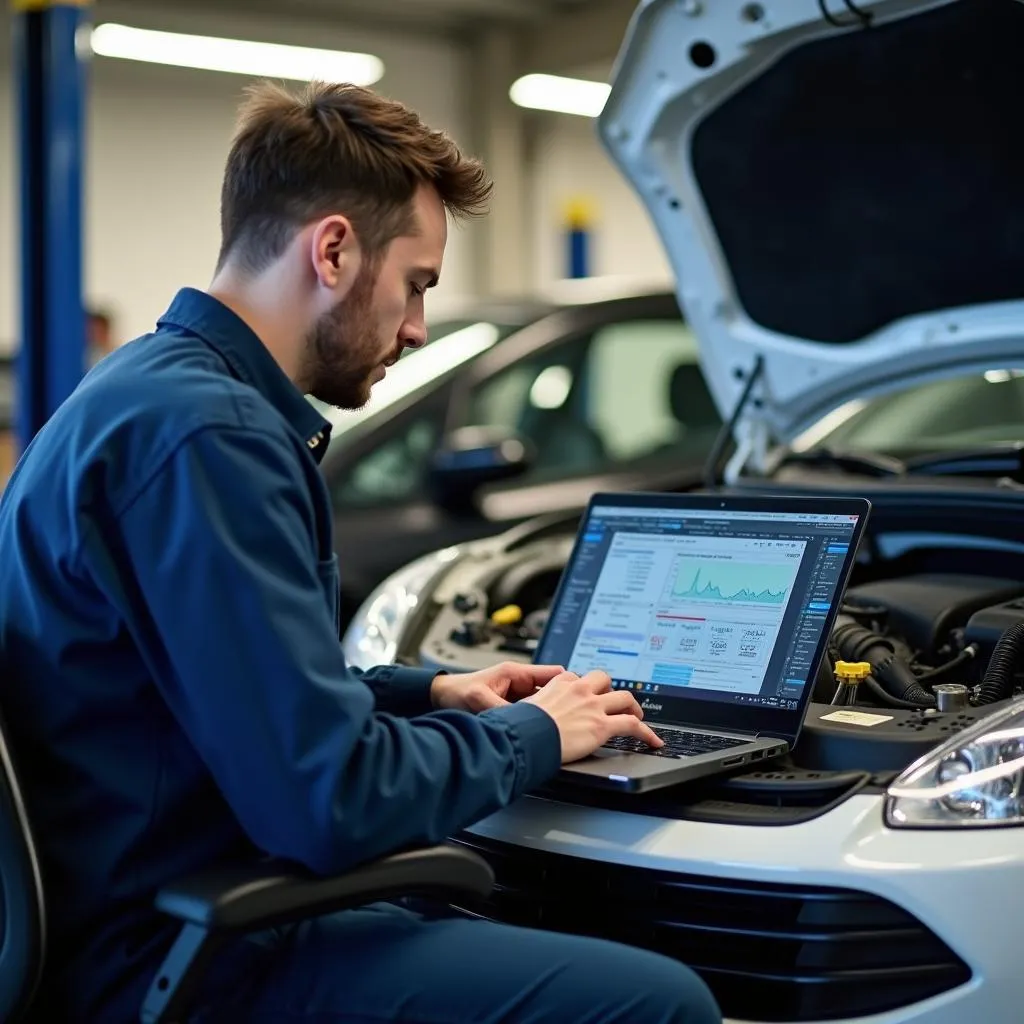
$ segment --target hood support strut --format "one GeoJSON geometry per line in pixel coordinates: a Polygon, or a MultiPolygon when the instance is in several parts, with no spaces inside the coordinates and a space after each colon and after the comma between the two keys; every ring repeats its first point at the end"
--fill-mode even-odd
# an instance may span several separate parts
{"type": "MultiPolygon", "coordinates": [[[[718,486],[719,466],[724,453],[735,434],[738,422],[751,398],[755,386],[761,377],[764,369],[764,359],[762,354],[758,353],[741,394],[728,420],[720,430],[705,464],[704,481],[706,490],[713,490],[718,486]]],[[[744,431],[737,451],[729,461],[725,471],[725,479],[727,483],[738,474],[754,449],[749,432],[744,431]]]]}

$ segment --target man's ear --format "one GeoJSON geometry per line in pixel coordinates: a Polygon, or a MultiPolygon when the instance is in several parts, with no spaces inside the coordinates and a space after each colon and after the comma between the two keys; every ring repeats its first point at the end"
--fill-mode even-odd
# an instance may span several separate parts
{"type": "Polygon", "coordinates": [[[310,256],[319,285],[336,293],[336,299],[343,298],[357,278],[362,256],[361,250],[352,223],[342,215],[333,215],[323,219],[314,226],[310,243],[310,256]]]}

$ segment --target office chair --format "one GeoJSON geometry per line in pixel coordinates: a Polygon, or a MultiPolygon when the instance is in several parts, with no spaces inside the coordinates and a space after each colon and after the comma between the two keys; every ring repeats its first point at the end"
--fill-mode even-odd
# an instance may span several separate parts
{"type": "MultiPolygon", "coordinates": [[[[143,1024],[181,1024],[188,1015],[203,973],[222,944],[233,936],[403,896],[420,896],[445,902],[479,900],[491,894],[495,875],[484,859],[461,847],[441,845],[401,852],[367,864],[337,877],[317,878],[292,865],[269,861],[212,870],[187,877],[158,893],[155,906],[183,923],[180,933],[153,980],[139,1015],[143,1024]]],[[[45,897],[41,870],[6,728],[0,715],[0,1020],[6,1024],[25,1024],[42,975],[46,942],[45,897]]]]}

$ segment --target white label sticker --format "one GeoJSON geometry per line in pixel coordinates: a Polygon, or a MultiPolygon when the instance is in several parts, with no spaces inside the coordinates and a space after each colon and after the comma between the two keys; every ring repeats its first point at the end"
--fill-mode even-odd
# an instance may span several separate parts
{"type": "Polygon", "coordinates": [[[894,716],[873,714],[850,710],[840,710],[821,717],[821,720],[839,722],[866,727],[871,727],[892,720],[894,716]]]}

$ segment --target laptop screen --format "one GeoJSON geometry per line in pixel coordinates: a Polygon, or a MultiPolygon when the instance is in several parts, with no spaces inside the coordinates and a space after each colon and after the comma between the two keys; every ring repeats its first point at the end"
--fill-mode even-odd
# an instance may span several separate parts
{"type": "Polygon", "coordinates": [[[648,507],[641,503],[617,504],[615,496],[604,496],[589,507],[537,653],[539,663],[562,664],[579,675],[596,668],[611,675],[614,687],[633,690],[652,721],[720,724],[761,728],[771,719],[787,733],[782,719],[796,719],[795,732],[811,690],[837,603],[845,586],[862,522],[859,500],[825,502],[842,510],[816,511],[802,499],[767,499],[765,510],[733,507],[737,504],[679,495],[648,507]]]}

